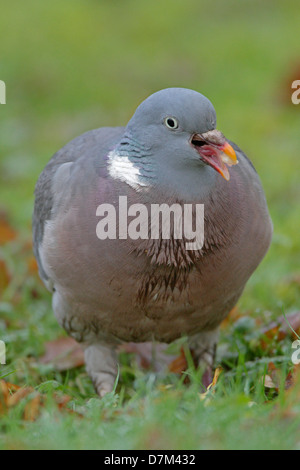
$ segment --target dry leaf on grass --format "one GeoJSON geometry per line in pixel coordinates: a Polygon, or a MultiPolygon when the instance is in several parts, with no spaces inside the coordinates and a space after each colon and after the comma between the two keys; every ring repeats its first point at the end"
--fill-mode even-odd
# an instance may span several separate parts
{"type": "Polygon", "coordinates": [[[280,341],[286,337],[290,336],[295,339],[297,338],[293,330],[298,334],[300,331],[300,312],[295,312],[285,316],[281,316],[267,326],[262,329],[261,348],[266,349],[268,345],[275,337],[277,341],[280,341]]]}
{"type": "Polygon", "coordinates": [[[169,371],[178,374],[180,374],[188,369],[188,365],[186,357],[183,346],[180,350],[180,355],[173,360],[169,365],[169,371]]]}
{"type": "MultiPolygon", "coordinates": [[[[274,389],[278,394],[281,384],[282,386],[282,370],[276,367],[274,363],[270,362],[268,365],[267,373],[262,379],[265,388],[270,389],[274,389]]],[[[294,365],[294,368],[290,371],[288,373],[284,378],[284,389],[289,390],[294,384],[296,375],[299,371],[299,367],[294,365]]]]}
{"type": "Polygon", "coordinates": [[[0,414],[4,414],[11,408],[15,406],[19,403],[23,401],[28,397],[32,395],[28,400],[25,405],[24,410],[24,420],[31,421],[35,420],[39,412],[39,408],[41,404],[41,397],[39,393],[34,391],[33,387],[21,387],[2,380],[0,382],[0,414]]]}
{"type": "Polygon", "coordinates": [[[4,260],[0,259],[0,295],[4,291],[9,284],[10,282],[10,275],[8,271],[8,269],[4,260]]]}
{"type": "Polygon", "coordinates": [[[37,262],[34,256],[33,255],[29,257],[27,261],[28,271],[28,272],[30,275],[38,273],[38,267],[37,262]]]}
{"type": "Polygon", "coordinates": [[[37,418],[40,412],[40,407],[42,406],[43,402],[43,398],[40,394],[36,392],[33,398],[25,405],[24,414],[24,420],[27,421],[35,421],[37,418]]]}
{"type": "MultiPolygon", "coordinates": [[[[0,416],[5,414],[12,408],[16,406],[20,403],[24,405],[23,414],[23,419],[26,421],[35,421],[38,417],[45,402],[46,396],[35,390],[31,387],[20,387],[14,384],[9,383],[4,380],[0,380],[0,416]]],[[[72,398],[67,395],[60,395],[54,394],[54,399],[59,410],[63,409],[72,412],[72,411],[65,407],[72,398]]]]}
{"type": "Polygon", "coordinates": [[[4,245],[3,244],[13,240],[16,238],[16,233],[15,231],[11,226],[8,220],[7,214],[4,211],[0,211],[0,245],[4,245]]]}
{"type": "Polygon", "coordinates": [[[273,381],[270,375],[266,375],[263,377],[262,378],[264,385],[264,387],[270,389],[276,389],[276,386],[273,381]]]}
{"type": "Polygon", "coordinates": [[[223,370],[222,367],[217,367],[215,370],[213,379],[211,383],[207,388],[206,392],[202,393],[199,394],[199,398],[202,400],[206,399],[210,393],[215,393],[215,387],[220,376],[223,370]]]}
{"type": "MultiPolygon", "coordinates": [[[[170,363],[168,368],[170,372],[176,373],[177,374],[181,374],[187,370],[188,368],[188,362],[186,356],[185,351],[183,347],[181,347],[180,351],[180,355],[177,357],[170,363]]],[[[190,355],[195,367],[196,367],[196,363],[193,352],[190,348],[190,355]]],[[[190,380],[187,374],[184,379],[184,383],[189,383],[190,380]]]]}
{"type": "MultiPolygon", "coordinates": [[[[71,337],[62,337],[52,341],[45,343],[45,354],[40,358],[40,362],[46,364],[52,363],[56,369],[60,371],[63,371],[84,365],[84,354],[82,349],[78,343],[71,337]]],[[[140,343],[133,343],[129,342],[120,345],[117,350],[120,354],[120,352],[132,353],[136,355],[138,366],[144,369],[149,369],[151,368],[156,371],[160,371],[167,367],[174,359],[175,355],[166,354],[165,351],[167,349],[168,345],[162,343],[156,344],[150,342],[140,343]]]]}
{"type": "Polygon", "coordinates": [[[265,388],[274,389],[278,392],[279,391],[281,371],[277,368],[273,362],[269,362],[268,367],[267,374],[263,377],[262,378],[264,385],[265,388]]]}
{"type": "Polygon", "coordinates": [[[220,324],[221,329],[225,329],[230,325],[236,321],[243,316],[243,315],[238,308],[238,307],[235,306],[229,313],[227,317],[222,321],[221,326],[220,324]]]}
{"type": "Polygon", "coordinates": [[[44,345],[46,350],[44,356],[40,358],[40,362],[46,364],[52,363],[57,370],[62,371],[68,370],[74,368],[84,365],[84,354],[82,349],[78,343],[74,339],[70,337],[62,337],[52,341],[48,342],[44,345]]]}

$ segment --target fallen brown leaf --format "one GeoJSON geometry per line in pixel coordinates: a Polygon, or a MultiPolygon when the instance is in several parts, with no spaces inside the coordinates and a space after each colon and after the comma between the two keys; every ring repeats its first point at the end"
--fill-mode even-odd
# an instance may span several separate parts
{"type": "Polygon", "coordinates": [[[0,414],[1,414],[6,410],[7,406],[8,405],[6,405],[9,394],[9,390],[4,380],[0,380],[0,414]]]}
{"type": "Polygon", "coordinates": [[[297,337],[293,331],[293,330],[298,334],[300,331],[300,312],[295,312],[284,317],[283,315],[262,329],[261,334],[262,332],[261,347],[265,350],[272,339],[276,338],[277,341],[280,341],[286,337],[290,336],[296,339],[297,337]]]}
{"type": "MultiPolygon", "coordinates": [[[[45,354],[40,358],[40,362],[45,363],[52,363],[56,369],[61,371],[66,370],[84,365],[84,354],[82,349],[76,341],[70,337],[62,337],[52,341],[45,343],[45,354]]],[[[120,345],[117,349],[118,352],[132,353],[136,355],[138,366],[143,369],[148,369],[152,368],[155,371],[161,371],[171,363],[175,359],[175,355],[166,354],[165,351],[169,345],[162,343],[153,343],[149,342],[141,343],[136,343],[128,342],[120,345]]]]}
{"type": "Polygon", "coordinates": [[[213,379],[211,383],[211,384],[208,385],[207,389],[204,393],[200,393],[198,397],[202,400],[206,398],[207,398],[210,393],[215,393],[215,387],[220,376],[223,370],[222,367],[217,367],[215,370],[213,379]]]}
{"type": "Polygon", "coordinates": [[[211,384],[209,385],[208,389],[212,388],[210,387],[215,387],[215,385],[216,385],[219,378],[223,370],[222,367],[217,367],[215,370],[213,380],[211,384]]]}
{"type": "Polygon", "coordinates": [[[24,420],[27,421],[35,421],[40,413],[40,409],[43,403],[43,398],[40,393],[35,393],[34,397],[25,405],[24,414],[24,420]]]}
{"type": "MultiPolygon", "coordinates": [[[[180,351],[180,355],[177,357],[170,363],[168,368],[170,372],[176,373],[177,374],[181,374],[187,370],[188,368],[188,362],[186,356],[185,351],[183,347],[181,347],[180,351]]],[[[195,367],[196,367],[196,362],[194,356],[193,350],[190,349],[189,351],[195,367]]],[[[187,374],[184,379],[185,384],[189,383],[190,380],[187,374]]]]}
{"type": "Polygon", "coordinates": [[[277,393],[279,391],[280,377],[280,370],[279,370],[272,361],[268,365],[267,374],[263,377],[262,378],[264,385],[264,387],[270,389],[275,389],[277,393]]]}
{"type": "Polygon", "coordinates": [[[54,394],[55,400],[57,404],[59,409],[62,409],[70,402],[71,398],[70,396],[66,395],[60,395],[54,394]]]}
{"type": "Polygon", "coordinates": [[[291,388],[294,384],[295,380],[294,375],[295,375],[294,371],[290,371],[285,379],[285,390],[287,390],[291,388]]]}
{"type": "Polygon", "coordinates": [[[231,324],[238,320],[239,318],[243,316],[243,315],[238,308],[238,307],[235,306],[229,313],[227,317],[225,318],[221,324],[221,329],[225,329],[231,324]]]}
{"type": "Polygon", "coordinates": [[[263,379],[264,387],[267,388],[272,389],[276,389],[276,386],[273,381],[270,375],[266,375],[261,379],[263,379]]]}
{"type": "Polygon", "coordinates": [[[8,398],[7,399],[6,404],[8,407],[12,407],[14,406],[21,401],[21,400],[34,391],[34,389],[30,387],[20,387],[15,393],[9,394],[8,398]]]}
{"type": "Polygon", "coordinates": [[[10,283],[10,275],[8,271],[8,269],[4,260],[0,259],[0,296],[2,293],[10,283]]]}
{"type": "MultiPolygon", "coordinates": [[[[24,406],[23,419],[26,421],[36,421],[45,402],[46,396],[36,391],[31,387],[20,387],[14,384],[9,383],[4,380],[0,380],[0,415],[6,414],[8,410],[23,402],[24,406]]],[[[71,412],[74,412],[66,407],[67,403],[71,400],[71,396],[54,394],[54,400],[59,410],[64,410],[71,412]]]]}
{"type": "Polygon", "coordinates": [[[180,355],[173,360],[169,365],[169,371],[178,374],[180,374],[188,369],[188,365],[186,357],[183,346],[180,350],[180,355]]]}
{"type": "Polygon", "coordinates": [[[278,418],[278,413],[281,413],[282,418],[287,419],[293,419],[299,416],[298,407],[299,402],[300,398],[300,366],[296,365],[291,372],[289,372],[286,378],[285,385],[285,390],[284,392],[285,398],[284,402],[285,406],[283,407],[278,402],[275,406],[272,414],[278,418]]]}
{"type": "Polygon", "coordinates": [[[38,271],[38,267],[37,262],[34,256],[30,256],[27,262],[28,269],[28,273],[31,274],[36,274],[38,271]]]}
{"type": "MultiPolygon", "coordinates": [[[[277,368],[273,362],[269,362],[268,367],[267,374],[262,378],[264,383],[264,387],[270,389],[274,389],[279,394],[279,390],[282,380],[282,371],[278,368],[277,368]]],[[[296,366],[294,366],[293,370],[289,371],[284,380],[284,390],[288,390],[294,385],[296,373],[300,369],[296,366]]]]}
{"type": "Polygon", "coordinates": [[[46,364],[52,363],[56,369],[60,371],[64,371],[84,365],[84,354],[82,349],[78,343],[74,339],[70,337],[62,337],[52,341],[48,342],[44,345],[46,350],[44,356],[40,358],[40,362],[46,364]]]}
{"type": "Polygon", "coordinates": [[[16,233],[9,223],[7,215],[4,211],[0,211],[0,245],[2,245],[7,242],[14,240],[16,237],[16,233]]]}
{"type": "MultiPolygon", "coordinates": [[[[6,412],[10,408],[15,406],[29,395],[34,393],[34,389],[31,387],[21,387],[2,380],[0,382],[0,413],[2,414],[6,412]]],[[[24,419],[33,421],[37,417],[41,400],[39,393],[35,392],[35,395],[32,399],[27,402],[24,409],[24,419]]]]}

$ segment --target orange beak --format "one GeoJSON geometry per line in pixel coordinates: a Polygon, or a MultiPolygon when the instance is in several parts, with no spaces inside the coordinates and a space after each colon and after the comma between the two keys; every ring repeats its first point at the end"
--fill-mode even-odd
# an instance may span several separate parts
{"type": "Polygon", "coordinates": [[[223,134],[219,131],[215,129],[204,134],[193,134],[192,136],[191,143],[199,155],[202,161],[209,165],[222,175],[227,181],[231,178],[227,167],[238,164],[238,162],[236,154],[233,148],[226,140],[223,134]]]}
{"type": "Polygon", "coordinates": [[[224,153],[230,158],[228,160],[227,158],[225,162],[224,160],[226,159],[222,160],[229,165],[229,166],[234,165],[238,163],[237,159],[236,154],[232,146],[227,142],[225,142],[225,144],[220,147],[220,150],[224,153]]]}
{"type": "Polygon", "coordinates": [[[228,172],[227,166],[237,165],[238,161],[234,150],[232,146],[227,142],[226,142],[221,146],[218,148],[223,152],[219,155],[221,162],[221,163],[220,167],[215,169],[228,181],[230,179],[229,170],[228,172]]]}

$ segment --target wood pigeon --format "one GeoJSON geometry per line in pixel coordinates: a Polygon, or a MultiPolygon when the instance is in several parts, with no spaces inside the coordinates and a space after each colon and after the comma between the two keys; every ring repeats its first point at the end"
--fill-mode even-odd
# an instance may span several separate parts
{"type": "Polygon", "coordinates": [[[212,103],[199,92],[182,88],[168,88],[154,93],[139,105],[126,127],[105,127],[87,132],[71,141],[54,155],[41,174],[36,185],[33,221],[34,250],[42,280],[53,295],[53,311],[60,325],[83,346],[87,371],[100,397],[113,390],[118,370],[116,348],[120,343],[154,341],[168,343],[187,335],[196,360],[208,370],[212,368],[220,324],[237,302],[247,281],[266,253],[271,241],[272,225],[260,179],[253,165],[239,147],[226,139],[216,127],[216,114],[212,103]],[[197,207],[202,207],[203,239],[193,250],[187,246],[187,233],[181,231],[185,209],[189,207],[192,224],[196,223],[197,207]],[[154,224],[152,217],[152,208],[169,209],[170,220],[161,213],[154,224]]]}

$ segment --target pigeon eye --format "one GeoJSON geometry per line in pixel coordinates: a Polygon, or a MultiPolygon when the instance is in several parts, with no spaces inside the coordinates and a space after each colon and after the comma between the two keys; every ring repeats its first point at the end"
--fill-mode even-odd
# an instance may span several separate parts
{"type": "Polygon", "coordinates": [[[165,125],[170,129],[173,130],[177,129],[179,125],[178,126],[178,121],[173,117],[166,117],[164,121],[165,125]]]}

